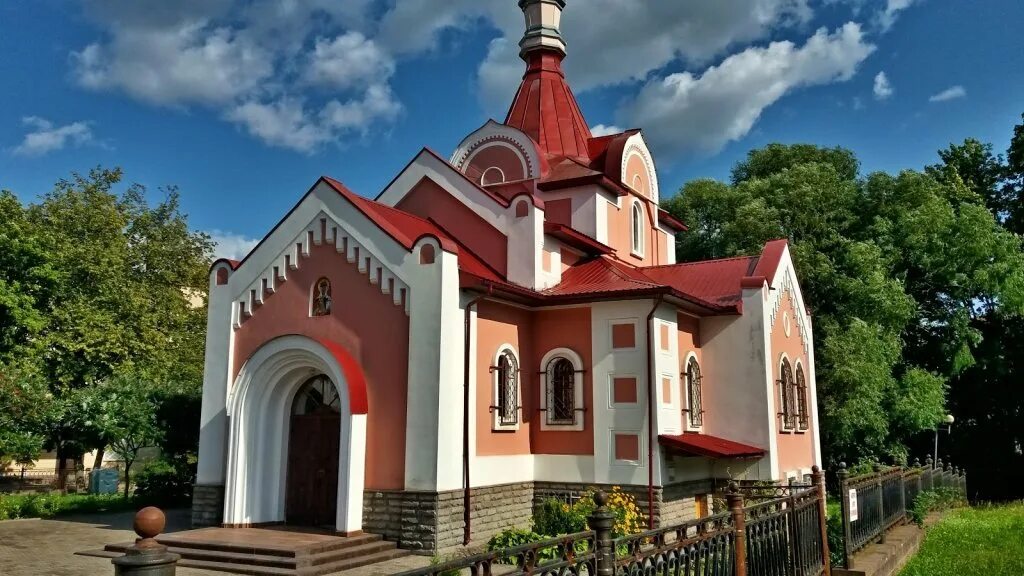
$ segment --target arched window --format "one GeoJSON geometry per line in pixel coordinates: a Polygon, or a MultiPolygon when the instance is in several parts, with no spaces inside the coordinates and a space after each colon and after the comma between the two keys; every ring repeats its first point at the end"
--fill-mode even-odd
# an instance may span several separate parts
{"type": "Polygon", "coordinates": [[[782,405],[783,429],[792,430],[795,426],[796,415],[794,394],[795,388],[795,384],[792,367],[788,359],[784,358],[781,365],[781,376],[779,380],[779,392],[782,405]]]}
{"type": "Polygon", "coordinates": [[[568,349],[560,349],[549,353],[542,361],[543,372],[542,409],[546,415],[543,421],[545,426],[563,429],[583,430],[582,364],[578,355],[568,349]]]}
{"type": "Polygon", "coordinates": [[[293,405],[292,415],[300,415],[328,412],[340,413],[340,399],[337,389],[327,376],[320,374],[309,379],[302,385],[296,395],[293,405]]]}
{"type": "Polygon", "coordinates": [[[800,430],[806,430],[809,426],[809,421],[808,398],[807,387],[802,364],[798,362],[796,369],[796,379],[795,383],[797,399],[798,425],[800,430]]]}
{"type": "Polygon", "coordinates": [[[329,278],[322,277],[314,284],[312,296],[311,316],[326,316],[331,314],[332,305],[331,284],[329,278]]]}
{"type": "Polygon", "coordinates": [[[703,422],[702,393],[701,389],[702,381],[701,371],[698,363],[695,357],[691,357],[687,363],[685,375],[686,387],[686,393],[688,405],[685,410],[688,414],[689,426],[693,428],[698,428],[702,426],[703,422]]]}
{"type": "Polygon", "coordinates": [[[493,416],[493,429],[517,429],[519,422],[519,392],[520,388],[519,379],[519,363],[513,351],[506,346],[498,355],[496,365],[491,368],[494,375],[494,401],[491,409],[493,416]]]}
{"type": "Polygon", "coordinates": [[[642,206],[639,201],[634,201],[632,206],[631,225],[631,230],[632,234],[631,239],[632,243],[631,248],[632,253],[638,255],[642,256],[644,249],[643,243],[644,239],[642,206]]]}

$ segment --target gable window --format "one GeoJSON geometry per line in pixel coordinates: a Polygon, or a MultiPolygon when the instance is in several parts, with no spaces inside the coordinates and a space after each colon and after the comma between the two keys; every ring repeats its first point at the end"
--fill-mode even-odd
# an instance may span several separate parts
{"type": "Polygon", "coordinates": [[[582,362],[578,355],[567,349],[559,349],[548,353],[542,361],[542,410],[545,414],[542,424],[542,429],[583,430],[582,362]]]}
{"type": "Polygon", "coordinates": [[[491,409],[493,416],[492,426],[494,430],[513,430],[518,429],[520,408],[519,401],[520,394],[519,369],[519,363],[513,350],[509,347],[504,347],[499,353],[495,365],[490,368],[494,379],[493,394],[494,399],[491,409]]]}
{"type": "Polygon", "coordinates": [[[695,357],[691,357],[687,364],[685,374],[687,406],[684,410],[688,415],[688,423],[691,428],[700,428],[703,424],[702,391],[701,392],[702,379],[700,367],[695,357]]]}
{"type": "Polygon", "coordinates": [[[639,201],[634,201],[632,206],[631,221],[631,250],[632,254],[639,256],[643,255],[644,248],[643,243],[644,239],[642,206],[639,201]]]}
{"type": "Polygon", "coordinates": [[[798,424],[799,430],[807,430],[809,426],[808,393],[804,372],[802,364],[798,362],[796,368],[796,376],[795,381],[797,409],[798,415],[798,424]]]}
{"type": "Polygon", "coordinates": [[[788,359],[784,358],[781,365],[781,376],[779,380],[779,394],[782,405],[782,410],[780,414],[783,419],[783,430],[791,430],[795,428],[796,418],[796,400],[794,396],[795,388],[795,382],[792,367],[788,359]]]}

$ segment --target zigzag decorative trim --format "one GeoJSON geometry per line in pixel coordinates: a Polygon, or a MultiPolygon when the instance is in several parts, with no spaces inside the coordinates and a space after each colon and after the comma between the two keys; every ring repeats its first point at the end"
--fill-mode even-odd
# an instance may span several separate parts
{"type": "Polygon", "coordinates": [[[276,293],[278,287],[287,280],[288,271],[297,270],[305,259],[309,257],[312,245],[334,244],[338,253],[344,254],[347,262],[356,265],[359,272],[366,275],[370,284],[378,286],[383,295],[391,295],[394,305],[402,306],[407,316],[410,312],[410,288],[382,262],[371,254],[370,250],[360,244],[333,220],[322,213],[277,257],[274,264],[244,292],[244,296],[233,304],[233,327],[237,330],[249,318],[256,314],[267,298],[276,293]]]}
{"type": "Polygon", "coordinates": [[[809,354],[811,343],[807,333],[807,327],[806,314],[796,300],[795,293],[796,281],[792,273],[792,268],[788,268],[783,276],[781,288],[769,292],[772,296],[770,316],[770,330],[774,328],[782,302],[783,296],[788,296],[790,302],[796,312],[794,320],[803,345],[805,354],[809,354]]]}

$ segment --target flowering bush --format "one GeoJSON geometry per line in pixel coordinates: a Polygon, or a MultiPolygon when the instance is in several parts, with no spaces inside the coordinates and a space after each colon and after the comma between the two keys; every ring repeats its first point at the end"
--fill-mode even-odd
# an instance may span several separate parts
{"type": "Polygon", "coordinates": [[[607,506],[615,516],[616,520],[612,530],[615,537],[642,532],[643,517],[640,509],[633,495],[624,492],[616,485],[609,494],[607,506]]]}
{"type": "MultiPolygon", "coordinates": [[[[533,530],[541,535],[553,536],[583,531],[588,529],[587,519],[596,509],[592,491],[588,491],[579,499],[571,505],[556,498],[550,498],[544,501],[533,516],[533,530]]],[[[608,495],[608,509],[615,517],[613,532],[615,537],[638,533],[642,530],[642,513],[633,496],[623,491],[616,485],[608,495]]]]}

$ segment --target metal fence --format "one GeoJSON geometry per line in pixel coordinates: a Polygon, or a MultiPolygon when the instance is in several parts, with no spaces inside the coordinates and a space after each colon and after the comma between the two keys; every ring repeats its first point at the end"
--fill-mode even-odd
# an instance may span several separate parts
{"type": "Polygon", "coordinates": [[[918,460],[910,467],[884,467],[876,464],[873,472],[850,477],[844,462],[840,465],[839,480],[843,533],[843,564],[845,568],[852,568],[852,555],[872,542],[884,542],[886,531],[907,521],[918,497],[922,492],[945,488],[957,490],[966,497],[967,482],[965,473],[940,461],[933,463],[930,456],[922,467],[918,460]]]}
{"type": "Polygon", "coordinates": [[[587,520],[593,530],[504,550],[490,552],[406,572],[399,576],[441,576],[458,572],[475,576],[489,576],[493,573],[515,576],[549,575],[554,576],[803,576],[830,575],[825,519],[824,474],[815,465],[811,485],[779,487],[731,485],[726,497],[728,512],[615,539],[611,532],[616,518],[607,507],[607,496],[600,492],[594,496],[598,508],[587,520]],[[756,504],[745,505],[749,499],[756,504]]]}

